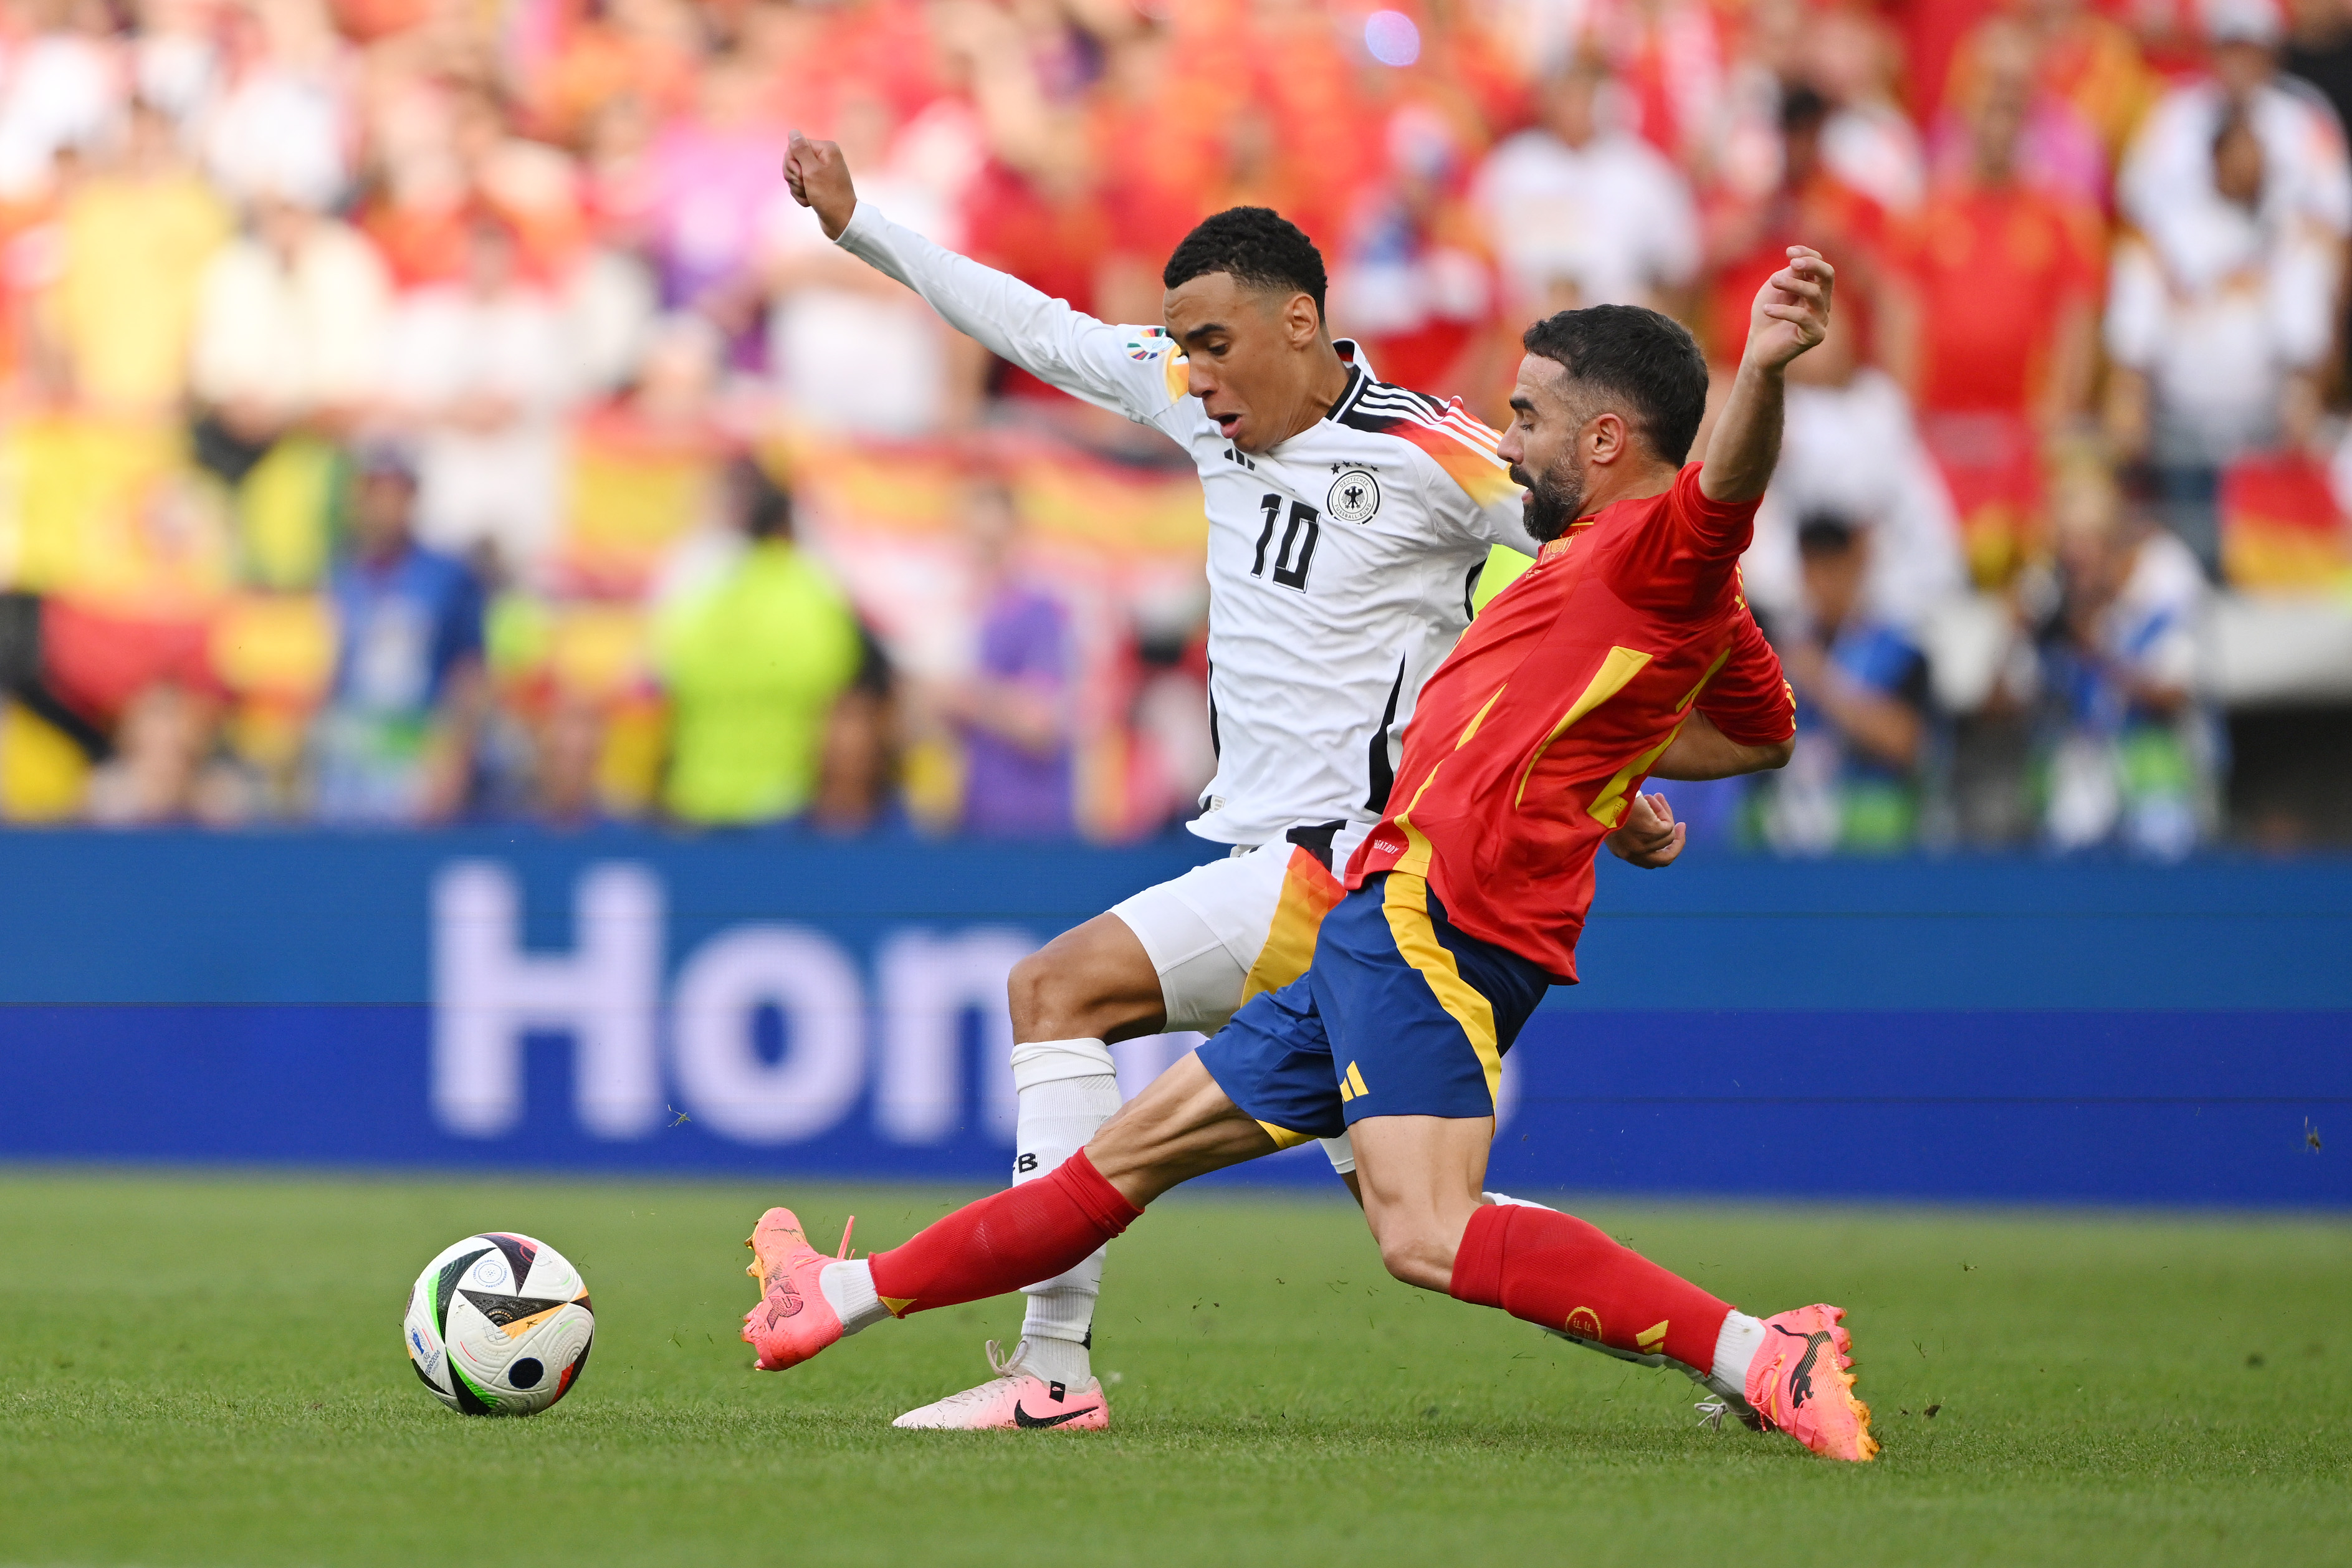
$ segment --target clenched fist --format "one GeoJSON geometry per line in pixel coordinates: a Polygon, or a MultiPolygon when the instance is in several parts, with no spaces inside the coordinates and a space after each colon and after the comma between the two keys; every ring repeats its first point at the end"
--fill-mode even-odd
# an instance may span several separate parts
{"type": "Polygon", "coordinates": [[[1622,824],[1604,840],[1613,854],[1631,864],[1643,868],[1661,868],[1672,863],[1680,854],[1686,840],[1686,826],[1676,821],[1664,794],[1635,794],[1622,824]]]}
{"type": "Polygon", "coordinates": [[[816,212],[827,238],[837,239],[854,216],[857,198],[843,153],[835,142],[825,141],[812,142],[796,130],[791,133],[783,173],[790,193],[799,204],[816,212]]]}
{"type": "Polygon", "coordinates": [[[1835,271],[1819,252],[1800,245],[1788,247],[1789,263],[1761,286],[1753,306],[1746,358],[1765,369],[1780,369],[1824,340],[1831,313],[1835,271]]]}

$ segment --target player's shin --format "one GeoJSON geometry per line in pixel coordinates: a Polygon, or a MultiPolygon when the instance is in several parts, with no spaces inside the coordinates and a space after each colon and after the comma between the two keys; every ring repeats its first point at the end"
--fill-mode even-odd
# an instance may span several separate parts
{"type": "MultiPolygon", "coordinates": [[[[1747,1370],[1763,1342],[1763,1322],[1734,1309],[1724,1320],[1711,1363],[1697,1367],[1671,1360],[1662,1352],[1651,1353],[1617,1348],[1573,1332],[1563,1326],[1544,1325],[1548,1332],[1567,1342],[1625,1361],[1657,1367],[1674,1365],[1713,1394],[1718,1403],[1701,1403],[1711,1423],[1718,1423],[1723,1414],[1736,1414],[1750,1427],[1761,1425],[1742,1393],[1747,1370]]],[[[1501,1206],[1539,1209],[1555,1213],[1546,1205],[1488,1190],[1480,1195],[1488,1204],[1501,1206]]]]}
{"type": "MultiPolygon", "coordinates": [[[[1017,1184],[1046,1175],[1083,1147],[1121,1104],[1111,1055],[1103,1040],[1088,1038],[1021,1043],[1013,1051],[1012,1063],[1018,1100],[1018,1130],[1013,1181],[1017,1184]]],[[[1099,1247],[1072,1268],[1024,1289],[1028,1300],[1017,1360],[1044,1379],[1079,1387],[1092,1378],[1088,1341],[1106,1256],[1099,1247]]]]}
{"type": "Polygon", "coordinates": [[[1660,1356],[1705,1374],[1714,1373],[1730,1305],[1610,1238],[1595,1227],[1570,1215],[1535,1206],[1484,1205],[1475,1212],[1457,1251],[1448,1291],[1458,1300],[1496,1308],[1594,1346],[1635,1358],[1660,1356]]]}
{"type": "Polygon", "coordinates": [[[867,1261],[868,1276],[879,1308],[898,1316],[1003,1294],[1066,1271],[1121,1232],[1142,1212],[1097,1171],[1082,1150],[1046,1175],[980,1200],[938,1221],[898,1247],[877,1254],[867,1261]]]}

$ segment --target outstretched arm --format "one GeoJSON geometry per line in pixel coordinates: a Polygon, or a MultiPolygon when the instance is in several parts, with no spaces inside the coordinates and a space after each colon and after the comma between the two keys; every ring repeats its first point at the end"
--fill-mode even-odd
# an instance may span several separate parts
{"type": "Polygon", "coordinates": [[[1650,778],[1668,780],[1708,781],[1784,767],[1792,753],[1794,738],[1764,744],[1743,744],[1726,737],[1703,710],[1692,713],[1650,770],[1650,778]]]}
{"type": "Polygon", "coordinates": [[[845,158],[835,142],[811,141],[794,132],[783,172],[793,199],[815,212],[829,239],[912,289],[953,326],[997,354],[1072,395],[1140,421],[1153,421],[1186,395],[1185,379],[1178,352],[1166,338],[1136,339],[1134,331],[1105,324],[1004,273],[987,268],[890,221],[870,205],[860,205],[845,158]]]}
{"type": "MultiPolygon", "coordinates": [[[[1668,748],[1652,767],[1650,778],[1691,781],[1712,780],[1780,768],[1790,759],[1794,739],[1759,745],[1742,744],[1722,734],[1703,712],[1694,712],[1677,731],[1668,748]]],[[[1615,856],[1641,868],[1660,868],[1674,862],[1685,846],[1687,835],[1664,794],[1636,794],[1622,824],[1603,841],[1615,856]]]]}
{"type": "Polygon", "coordinates": [[[1777,460],[1782,431],[1785,369],[1791,361],[1824,340],[1834,283],[1834,270],[1819,253],[1802,246],[1789,247],[1790,262],[1760,289],[1753,307],[1749,337],[1731,389],[1712,433],[1700,478],[1700,488],[1709,500],[1744,503],[1762,497],[1777,460]]]}

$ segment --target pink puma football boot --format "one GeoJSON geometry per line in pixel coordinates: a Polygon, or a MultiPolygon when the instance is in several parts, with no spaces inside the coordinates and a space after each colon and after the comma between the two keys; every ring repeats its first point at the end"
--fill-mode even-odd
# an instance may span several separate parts
{"type": "MultiPolygon", "coordinates": [[[[745,1272],[762,1285],[762,1300],[747,1313],[740,1337],[756,1349],[755,1370],[784,1370],[810,1359],[843,1337],[843,1323],[819,1287],[819,1276],[826,1264],[839,1259],[827,1258],[809,1245],[800,1222],[791,1209],[777,1206],[764,1213],[746,1244],[755,1254],[745,1272]]],[[[839,1258],[846,1258],[854,1215],[845,1227],[839,1258]]]]}
{"type": "Polygon", "coordinates": [[[1769,1429],[1783,1430],[1819,1456],[1845,1461],[1866,1462],[1876,1455],[1880,1447],[1871,1435],[1869,1407],[1853,1395],[1850,1336],[1839,1323],[1844,1309],[1818,1303],[1764,1319],[1765,1341],[1750,1365],[1745,1382],[1745,1397],[1769,1429]]]}

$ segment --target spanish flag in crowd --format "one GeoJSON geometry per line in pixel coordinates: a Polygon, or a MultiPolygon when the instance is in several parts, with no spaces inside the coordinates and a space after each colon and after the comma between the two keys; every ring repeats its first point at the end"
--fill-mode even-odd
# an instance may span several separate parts
{"type": "Polygon", "coordinates": [[[2306,454],[2265,454],[2241,459],[2225,472],[2221,495],[2222,555],[2225,575],[2232,587],[2250,592],[2304,592],[2352,586],[2352,539],[2325,469],[2306,454]]]}

